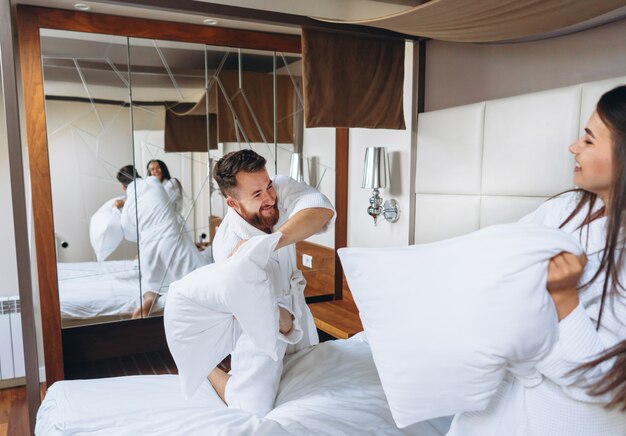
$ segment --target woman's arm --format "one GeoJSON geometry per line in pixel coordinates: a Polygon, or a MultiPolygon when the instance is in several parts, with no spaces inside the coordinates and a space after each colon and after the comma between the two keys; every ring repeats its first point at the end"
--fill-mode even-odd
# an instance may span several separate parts
{"type": "Polygon", "coordinates": [[[582,375],[578,372],[571,372],[577,367],[595,357],[614,344],[605,344],[596,328],[595,324],[579,301],[577,285],[587,259],[584,256],[580,259],[570,253],[561,253],[553,258],[549,263],[547,287],[556,309],[559,321],[559,340],[548,356],[538,363],[537,369],[549,379],[561,387],[564,393],[570,397],[580,401],[593,402],[605,402],[608,398],[591,396],[587,393],[590,384],[599,376],[606,372],[614,362],[610,361],[596,367],[593,372],[588,372],[582,375]]]}

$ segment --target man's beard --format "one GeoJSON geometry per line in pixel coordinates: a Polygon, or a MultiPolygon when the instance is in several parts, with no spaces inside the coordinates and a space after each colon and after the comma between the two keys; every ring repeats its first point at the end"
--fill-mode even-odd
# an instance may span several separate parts
{"type": "Polygon", "coordinates": [[[242,217],[249,223],[255,227],[263,231],[267,232],[271,232],[274,225],[278,222],[279,218],[279,211],[276,202],[271,209],[275,212],[270,216],[261,215],[260,211],[255,213],[253,212],[251,213],[241,207],[242,217]]]}

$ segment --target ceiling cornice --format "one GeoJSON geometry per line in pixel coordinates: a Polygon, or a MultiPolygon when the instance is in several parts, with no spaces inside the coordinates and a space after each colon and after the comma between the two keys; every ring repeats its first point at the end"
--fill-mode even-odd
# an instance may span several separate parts
{"type": "Polygon", "coordinates": [[[90,0],[91,3],[112,4],[127,7],[131,7],[164,11],[226,19],[301,28],[306,27],[332,31],[381,37],[415,40],[421,39],[419,37],[367,26],[348,24],[341,24],[324,22],[306,16],[251,8],[188,0],[90,0]]]}

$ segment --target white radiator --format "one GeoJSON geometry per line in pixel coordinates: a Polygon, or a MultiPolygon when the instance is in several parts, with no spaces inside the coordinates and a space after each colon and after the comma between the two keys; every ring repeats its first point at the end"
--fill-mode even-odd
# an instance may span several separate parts
{"type": "Polygon", "coordinates": [[[25,368],[22,335],[21,314],[20,301],[18,296],[13,297],[0,297],[0,380],[6,380],[18,378],[25,376],[25,368]]]}

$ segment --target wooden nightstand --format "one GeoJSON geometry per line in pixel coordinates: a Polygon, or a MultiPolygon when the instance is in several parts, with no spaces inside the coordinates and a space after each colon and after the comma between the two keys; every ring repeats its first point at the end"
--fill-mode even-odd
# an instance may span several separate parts
{"type": "Polygon", "coordinates": [[[350,297],[346,298],[344,295],[344,299],[317,303],[311,303],[309,306],[317,328],[322,331],[338,339],[346,339],[363,330],[357,307],[350,297]]]}

